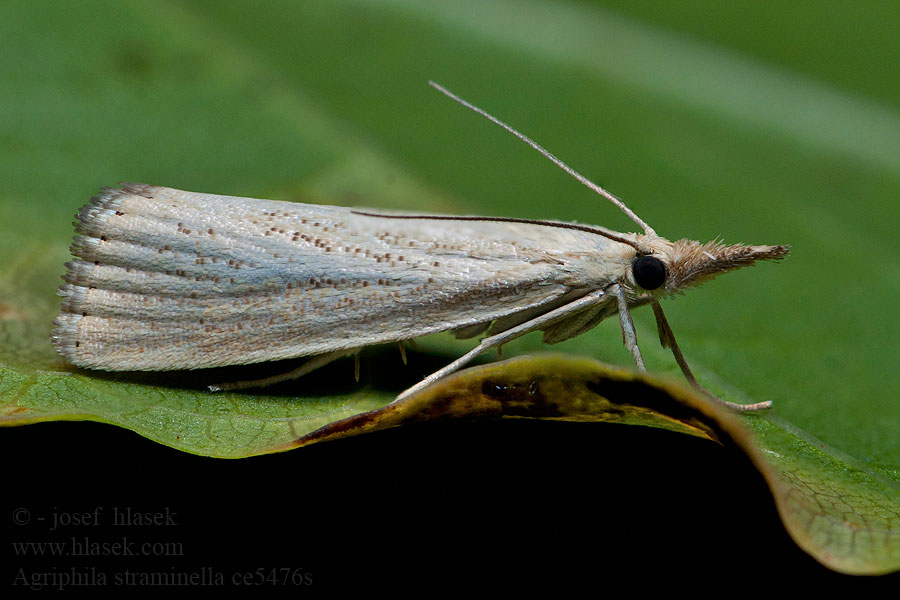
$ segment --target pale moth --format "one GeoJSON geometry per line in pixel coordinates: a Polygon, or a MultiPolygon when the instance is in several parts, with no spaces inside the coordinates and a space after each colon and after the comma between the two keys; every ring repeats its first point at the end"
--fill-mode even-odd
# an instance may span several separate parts
{"type": "MultiPolygon", "coordinates": [[[[60,294],[61,307],[51,338],[59,353],[79,367],[111,371],[163,371],[239,365],[304,356],[313,357],[293,372],[262,380],[210,386],[214,390],[262,386],[300,376],[371,344],[403,343],[414,338],[448,330],[461,339],[485,335],[476,348],[399,395],[400,400],[463,366],[482,352],[539,329],[546,343],[556,343],[586,332],[618,312],[624,340],[639,370],[645,370],[629,310],[650,303],[655,315],[662,345],[671,349],[687,380],[702,391],[679,349],[658,300],[723,273],[765,259],[780,259],[790,251],[788,246],[751,246],[664,239],[614,196],[580,175],[527,137],[433,82],[433,87],[516,135],[591,189],[611,201],[643,229],[643,233],[619,233],[597,226],[513,218],[414,215],[196,193],[136,183],[105,189],[76,215],[76,234],[60,294]]],[[[770,402],[749,405],[726,404],[740,411],[766,408],[770,402]]]]}

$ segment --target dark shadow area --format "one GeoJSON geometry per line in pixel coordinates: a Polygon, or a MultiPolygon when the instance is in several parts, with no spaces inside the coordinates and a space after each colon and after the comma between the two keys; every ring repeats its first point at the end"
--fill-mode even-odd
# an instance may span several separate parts
{"type": "Polygon", "coordinates": [[[767,585],[787,580],[826,583],[849,579],[826,570],[796,547],[783,529],[763,479],[737,451],[700,439],[643,427],[512,420],[499,422],[423,424],[327,443],[281,454],[234,461],[203,458],[176,452],[122,429],[96,423],[52,423],[5,429],[0,436],[7,484],[2,506],[3,583],[23,589],[42,573],[48,588],[64,577],[81,582],[64,589],[134,588],[156,573],[155,590],[167,590],[190,578],[207,588],[285,589],[290,593],[329,595],[350,591],[464,591],[486,586],[545,593],[590,589],[600,594],[624,584],[632,589],[767,585]]]}
{"type": "MultiPolygon", "coordinates": [[[[449,353],[426,353],[406,347],[407,364],[403,362],[401,354],[396,344],[365,347],[360,354],[360,380],[356,382],[353,356],[341,358],[300,378],[260,388],[241,390],[233,393],[263,393],[276,396],[319,396],[342,395],[367,386],[398,393],[413,385],[428,375],[454,361],[459,356],[449,353]]],[[[303,365],[310,357],[303,357],[248,365],[238,365],[206,369],[150,372],[137,371],[115,372],[81,369],[66,364],[72,371],[93,378],[183,389],[207,390],[209,385],[239,381],[256,380],[287,373],[303,365]]],[[[488,353],[469,364],[482,364],[496,359],[496,353],[488,353]]]]}

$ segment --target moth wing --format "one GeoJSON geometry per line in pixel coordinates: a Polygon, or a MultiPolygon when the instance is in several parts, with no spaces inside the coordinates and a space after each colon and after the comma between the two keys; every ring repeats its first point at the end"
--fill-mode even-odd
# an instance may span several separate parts
{"type": "Polygon", "coordinates": [[[609,316],[617,313],[617,307],[614,298],[610,296],[605,302],[575,314],[561,321],[552,324],[543,330],[543,342],[549,344],[555,344],[578,336],[592,329],[609,316]]]}
{"type": "Polygon", "coordinates": [[[71,261],[59,293],[63,299],[52,337],[59,352],[78,366],[108,370],[160,370],[201,368],[322,354],[372,344],[403,340],[450,329],[469,329],[521,311],[542,311],[572,290],[569,284],[559,281],[556,261],[545,260],[546,228],[506,226],[494,223],[475,223],[449,227],[446,223],[359,216],[347,208],[192,193],[142,184],[125,184],[121,189],[106,189],[78,213],[71,261]]]}
{"type": "Polygon", "coordinates": [[[488,322],[477,323],[452,330],[454,335],[457,339],[469,339],[477,336],[485,332],[490,328],[492,323],[491,321],[486,321],[488,322]]]}

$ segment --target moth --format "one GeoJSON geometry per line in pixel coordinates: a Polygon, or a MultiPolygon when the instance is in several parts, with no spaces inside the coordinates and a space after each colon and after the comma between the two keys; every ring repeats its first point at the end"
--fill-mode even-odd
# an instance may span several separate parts
{"type": "MultiPolygon", "coordinates": [[[[298,357],[311,357],[295,371],[261,380],[210,386],[214,390],[262,386],[300,376],[369,345],[402,342],[433,333],[451,331],[459,338],[483,337],[474,349],[401,394],[399,400],[465,365],[479,354],[532,331],[542,331],[545,343],[560,342],[585,333],[610,316],[618,315],[625,343],[639,370],[645,371],[630,310],[649,303],[655,315],[662,345],[670,348],[689,383],[700,388],[677,344],[658,301],[723,273],[763,260],[784,258],[790,246],[751,246],[664,239],[611,193],[583,177],[526,136],[433,82],[438,90],[516,135],[579,180],[623,210],[644,233],[620,233],[598,226],[518,218],[406,214],[198,193],[136,183],[105,189],[76,215],[72,255],[60,290],[61,308],[51,338],[59,354],[79,367],[109,371],[166,371],[240,365],[298,357]]],[[[770,403],[751,405],[727,404],[738,410],[759,410],[770,403]]]]}

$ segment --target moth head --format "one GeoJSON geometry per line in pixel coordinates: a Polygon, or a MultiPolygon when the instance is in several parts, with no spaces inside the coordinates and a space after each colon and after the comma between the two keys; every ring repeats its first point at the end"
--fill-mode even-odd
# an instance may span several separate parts
{"type": "Polygon", "coordinates": [[[714,241],[703,244],[693,240],[683,239],[673,242],[660,238],[641,240],[649,252],[637,253],[631,263],[630,278],[640,290],[665,294],[674,294],[688,287],[698,285],[722,273],[754,264],[758,260],[775,260],[783,258],[789,253],[790,245],[765,246],[727,245],[714,241]]]}

